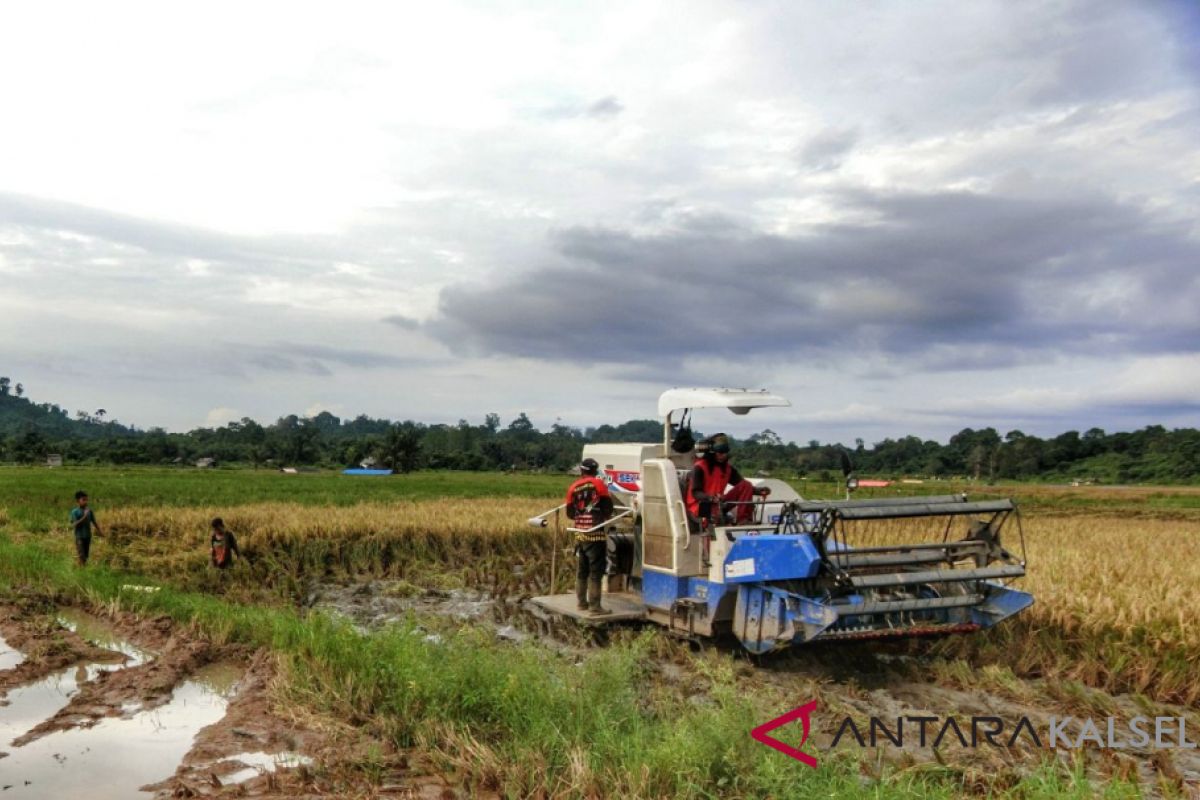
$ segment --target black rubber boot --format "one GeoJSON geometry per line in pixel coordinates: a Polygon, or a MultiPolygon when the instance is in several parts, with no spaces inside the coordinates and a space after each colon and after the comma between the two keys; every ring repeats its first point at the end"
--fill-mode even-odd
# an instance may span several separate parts
{"type": "Polygon", "coordinates": [[[586,578],[577,578],[577,606],[578,610],[583,611],[589,610],[588,597],[588,584],[586,578]]]}
{"type": "Polygon", "coordinates": [[[602,577],[591,577],[587,584],[588,596],[588,609],[591,614],[604,614],[608,613],[607,609],[603,608],[601,604],[601,597],[602,577]]]}

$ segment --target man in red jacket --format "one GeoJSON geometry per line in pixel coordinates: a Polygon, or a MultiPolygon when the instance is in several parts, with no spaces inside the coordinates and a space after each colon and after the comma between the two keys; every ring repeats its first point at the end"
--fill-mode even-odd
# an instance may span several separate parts
{"type": "Polygon", "coordinates": [[[724,512],[733,509],[735,524],[749,524],[753,517],[753,506],[749,504],[755,495],[767,496],[770,489],[764,488],[756,490],[752,484],[743,478],[735,467],[729,462],[730,444],[727,434],[719,433],[709,438],[709,447],[703,456],[697,459],[689,478],[686,499],[689,516],[701,525],[710,526],[725,523],[724,512]]]}
{"type": "Polygon", "coordinates": [[[601,588],[606,559],[606,533],[601,527],[611,514],[613,506],[611,495],[606,485],[598,476],[599,465],[593,458],[585,458],[580,465],[581,477],[571,485],[567,491],[565,504],[567,516],[574,521],[573,527],[577,529],[575,550],[578,557],[577,586],[577,608],[595,614],[607,613],[601,604],[601,588]]]}

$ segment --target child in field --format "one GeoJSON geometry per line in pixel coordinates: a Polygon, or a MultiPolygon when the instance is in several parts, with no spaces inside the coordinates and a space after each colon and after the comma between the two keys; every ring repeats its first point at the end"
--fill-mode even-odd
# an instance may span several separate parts
{"type": "Polygon", "coordinates": [[[100,527],[96,521],[94,513],[89,507],[89,499],[87,493],[81,490],[74,494],[77,505],[70,513],[70,521],[74,534],[78,566],[86,566],[89,557],[92,533],[93,529],[97,535],[103,535],[100,527]]]}
{"type": "Polygon", "coordinates": [[[212,531],[210,540],[212,564],[219,569],[226,569],[233,564],[235,555],[240,557],[235,535],[230,531],[226,530],[223,520],[219,518],[213,518],[211,525],[212,531]]]}

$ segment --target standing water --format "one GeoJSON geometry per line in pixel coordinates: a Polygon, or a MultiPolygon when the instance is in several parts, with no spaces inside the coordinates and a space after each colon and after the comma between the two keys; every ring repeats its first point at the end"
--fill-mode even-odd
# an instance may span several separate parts
{"type": "Polygon", "coordinates": [[[89,729],[73,729],[52,733],[19,748],[8,748],[9,756],[0,760],[0,784],[6,798],[86,797],[90,800],[114,800],[140,797],[139,787],[170,777],[191,747],[197,731],[222,719],[235,685],[228,680],[229,665],[217,664],[198,671],[193,677],[176,687],[168,704],[125,718],[105,718],[89,729]]]}
{"type": "Polygon", "coordinates": [[[96,616],[74,608],[60,609],[57,620],[61,626],[75,633],[81,638],[95,645],[124,655],[128,660],[125,666],[136,667],[153,659],[153,654],[140,648],[121,637],[110,623],[96,616]]]}
{"type": "Polygon", "coordinates": [[[24,661],[24,657],[20,652],[13,649],[9,646],[2,636],[0,636],[0,671],[11,669],[19,665],[24,661]]]}

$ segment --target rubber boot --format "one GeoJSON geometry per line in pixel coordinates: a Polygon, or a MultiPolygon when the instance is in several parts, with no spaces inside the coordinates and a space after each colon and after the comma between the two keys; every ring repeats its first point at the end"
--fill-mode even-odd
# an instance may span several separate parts
{"type": "Polygon", "coordinates": [[[577,608],[581,611],[589,611],[588,598],[588,583],[586,578],[577,578],[577,585],[576,589],[577,597],[577,608]]]}
{"type": "Polygon", "coordinates": [[[590,614],[604,614],[608,613],[607,609],[603,608],[601,604],[601,597],[602,579],[599,575],[590,578],[587,585],[588,595],[588,605],[590,614]]]}

